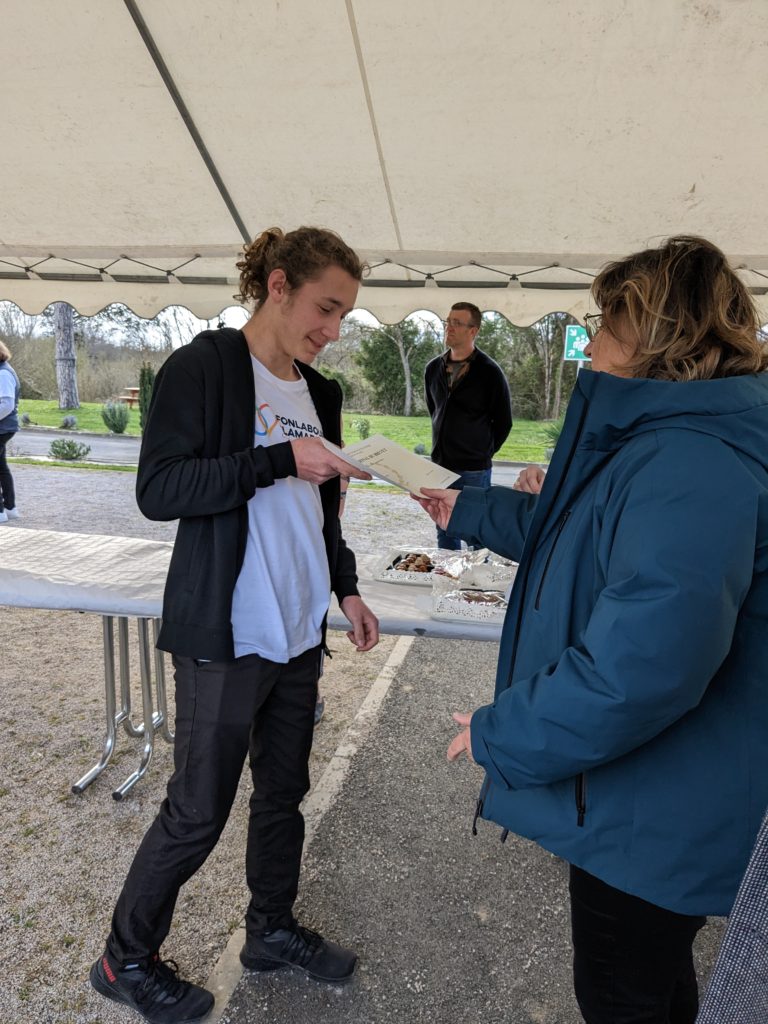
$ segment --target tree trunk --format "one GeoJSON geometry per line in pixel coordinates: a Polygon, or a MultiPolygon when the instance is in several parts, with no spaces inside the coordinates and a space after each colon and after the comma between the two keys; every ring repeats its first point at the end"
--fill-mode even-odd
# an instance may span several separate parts
{"type": "Polygon", "coordinates": [[[404,339],[401,332],[397,326],[393,330],[393,339],[397,347],[403,368],[404,375],[405,391],[403,414],[405,416],[410,416],[412,412],[413,398],[413,390],[409,358],[409,354],[406,349],[404,339]]]}
{"type": "Polygon", "coordinates": [[[54,329],[56,348],[56,374],[59,393],[59,409],[64,410],[80,408],[76,372],[76,356],[74,338],[73,309],[67,302],[56,302],[54,306],[54,329]]]}
{"type": "MultiPolygon", "coordinates": [[[[557,363],[554,401],[552,410],[554,419],[559,419],[561,414],[562,390],[562,382],[564,363],[561,350],[560,356],[557,363]]],[[[563,323],[562,328],[563,336],[565,331],[565,326],[563,323]]]]}
{"type": "Polygon", "coordinates": [[[544,398],[545,418],[550,418],[551,403],[552,379],[550,353],[545,345],[543,356],[544,382],[544,398]]]}

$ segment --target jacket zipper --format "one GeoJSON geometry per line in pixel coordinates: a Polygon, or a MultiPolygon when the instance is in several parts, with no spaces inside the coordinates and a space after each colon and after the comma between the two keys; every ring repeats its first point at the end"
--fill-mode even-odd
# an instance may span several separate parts
{"type": "Polygon", "coordinates": [[[535,610],[539,610],[542,590],[558,541],[570,514],[570,510],[566,510],[561,516],[558,525],[555,537],[547,557],[542,575],[537,592],[534,606],[535,610]]]}
{"type": "Polygon", "coordinates": [[[472,823],[472,835],[477,837],[477,823],[478,819],[482,814],[484,799],[490,784],[487,775],[483,782],[476,805],[475,811],[472,823]]]}
{"type": "Polygon", "coordinates": [[[586,773],[582,772],[576,779],[575,788],[575,797],[577,813],[577,823],[578,827],[583,827],[585,818],[586,808],[586,796],[587,788],[586,773]]]}

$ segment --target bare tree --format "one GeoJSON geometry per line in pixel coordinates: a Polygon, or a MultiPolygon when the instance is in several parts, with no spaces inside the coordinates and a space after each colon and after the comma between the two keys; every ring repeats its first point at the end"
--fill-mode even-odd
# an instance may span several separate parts
{"type": "Polygon", "coordinates": [[[562,401],[562,383],[563,369],[562,360],[564,324],[568,315],[561,313],[552,313],[533,324],[526,333],[530,351],[540,362],[542,377],[541,413],[544,419],[559,417],[562,401]]]}
{"type": "Polygon", "coordinates": [[[11,345],[17,341],[26,341],[35,335],[35,317],[24,313],[15,303],[3,300],[0,304],[0,337],[11,345]]]}
{"type": "MultiPolygon", "coordinates": [[[[553,418],[559,419],[561,415],[562,405],[562,397],[563,375],[565,365],[565,361],[562,357],[556,360],[555,388],[553,404],[551,411],[553,418]]],[[[563,349],[565,336],[565,318],[561,318],[559,322],[560,330],[560,352],[563,349]]]]}
{"type": "Polygon", "coordinates": [[[67,302],[55,302],[54,307],[54,321],[56,373],[59,396],[59,408],[63,410],[80,408],[76,371],[76,355],[74,333],[73,310],[67,302]]]}
{"type": "Polygon", "coordinates": [[[409,318],[396,324],[363,329],[357,360],[363,374],[373,390],[378,411],[408,416],[414,413],[414,380],[421,386],[426,362],[435,355],[439,349],[433,330],[420,319],[409,318]]]}
{"type": "Polygon", "coordinates": [[[187,344],[200,332],[207,329],[215,328],[218,322],[218,318],[211,321],[205,321],[201,320],[185,307],[177,305],[167,307],[158,314],[154,321],[155,330],[161,341],[162,350],[169,353],[176,347],[187,344]]]}
{"type": "Polygon", "coordinates": [[[402,327],[398,324],[388,328],[386,332],[395,345],[403,368],[405,388],[403,415],[410,416],[412,411],[413,397],[413,389],[410,362],[410,349],[402,327]]]}

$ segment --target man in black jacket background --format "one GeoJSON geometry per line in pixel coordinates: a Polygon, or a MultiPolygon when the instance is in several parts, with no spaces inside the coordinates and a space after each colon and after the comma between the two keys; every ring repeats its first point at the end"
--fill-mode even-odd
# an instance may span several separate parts
{"type": "MultiPolygon", "coordinates": [[[[461,490],[465,486],[489,487],[491,483],[492,458],[505,441],[512,427],[511,403],[508,383],[500,366],[474,344],[481,325],[481,314],[478,307],[468,302],[457,302],[451,308],[448,319],[444,321],[446,352],[430,361],[425,370],[426,403],[432,420],[432,462],[461,475],[452,487],[461,490]]],[[[459,550],[462,541],[437,527],[437,541],[440,548],[459,550]]]]}

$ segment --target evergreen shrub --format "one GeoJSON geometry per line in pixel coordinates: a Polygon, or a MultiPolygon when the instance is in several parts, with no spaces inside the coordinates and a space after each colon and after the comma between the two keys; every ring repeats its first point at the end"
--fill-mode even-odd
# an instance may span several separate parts
{"type": "Polygon", "coordinates": [[[352,420],[351,425],[357,432],[361,440],[369,437],[370,433],[370,421],[365,417],[352,420]]]}
{"type": "Polygon", "coordinates": [[[102,418],[105,424],[110,431],[117,434],[123,434],[128,424],[129,416],[129,409],[127,404],[123,402],[108,401],[102,406],[101,413],[102,418]]]}
{"type": "Polygon", "coordinates": [[[139,375],[139,410],[140,428],[143,434],[154,384],[155,376],[155,372],[150,363],[144,362],[141,367],[139,375]]]}
{"type": "Polygon", "coordinates": [[[58,460],[69,461],[78,461],[86,458],[90,451],[90,446],[70,439],[56,439],[50,443],[49,453],[50,457],[58,460]]]}

